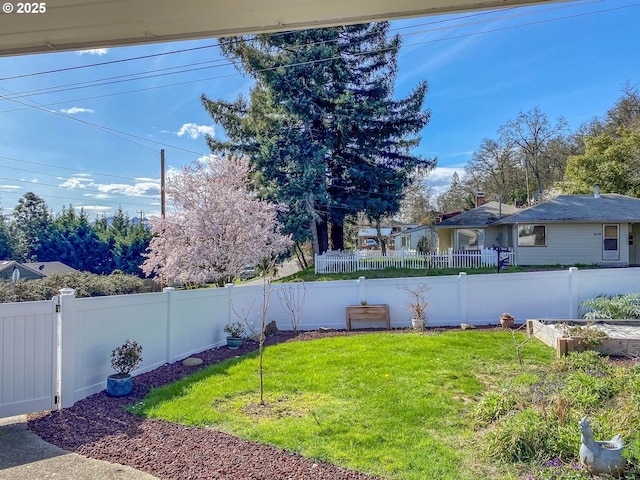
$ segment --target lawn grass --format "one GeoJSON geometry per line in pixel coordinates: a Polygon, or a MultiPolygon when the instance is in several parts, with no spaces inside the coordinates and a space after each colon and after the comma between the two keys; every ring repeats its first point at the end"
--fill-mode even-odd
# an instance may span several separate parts
{"type": "MultiPolygon", "coordinates": [[[[295,274],[276,280],[275,283],[284,283],[298,280],[309,281],[328,281],[357,279],[360,277],[364,277],[368,279],[385,278],[419,277],[430,276],[458,275],[461,271],[470,275],[477,274],[486,274],[497,273],[497,269],[493,267],[466,269],[461,268],[453,269],[414,269],[391,267],[375,270],[364,270],[347,273],[319,274],[315,274],[314,268],[310,267],[295,274]]],[[[512,273],[525,271],[522,267],[510,266],[507,270],[503,270],[502,273],[512,273]]]]}
{"type": "MultiPolygon", "coordinates": [[[[327,338],[304,342],[292,342],[268,347],[265,353],[265,380],[266,406],[259,405],[256,353],[228,360],[164,388],[152,391],[142,402],[131,407],[135,413],[190,425],[215,428],[248,439],[295,451],[305,456],[388,478],[403,480],[501,478],[487,472],[492,468],[479,462],[470,442],[474,435],[469,415],[481,396],[499,380],[516,374],[518,367],[511,332],[492,331],[449,331],[431,334],[403,333],[381,333],[327,338]]],[[[554,350],[534,341],[523,352],[525,363],[547,365],[553,360],[554,350]]]]}

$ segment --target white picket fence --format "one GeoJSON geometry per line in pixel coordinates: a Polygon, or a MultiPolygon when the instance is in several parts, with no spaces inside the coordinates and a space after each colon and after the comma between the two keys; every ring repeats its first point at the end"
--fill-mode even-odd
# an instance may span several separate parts
{"type": "Polygon", "coordinates": [[[356,251],[351,253],[333,252],[327,252],[322,255],[315,255],[315,274],[348,273],[359,271],[383,269],[389,267],[416,269],[469,268],[497,267],[499,259],[505,265],[515,265],[515,254],[509,249],[497,250],[489,248],[478,250],[455,251],[450,248],[447,252],[422,254],[415,251],[389,251],[383,256],[380,251],[356,251]]]}

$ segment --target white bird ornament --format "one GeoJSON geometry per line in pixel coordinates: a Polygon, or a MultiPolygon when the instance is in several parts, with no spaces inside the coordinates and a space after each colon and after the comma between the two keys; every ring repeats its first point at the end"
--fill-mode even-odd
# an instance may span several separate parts
{"type": "Polygon", "coordinates": [[[580,461],[592,475],[607,474],[614,476],[618,476],[624,471],[627,461],[622,455],[623,447],[622,439],[620,433],[608,441],[595,441],[589,419],[584,418],[579,421],[579,429],[581,433],[581,444],[579,452],[580,461]]]}

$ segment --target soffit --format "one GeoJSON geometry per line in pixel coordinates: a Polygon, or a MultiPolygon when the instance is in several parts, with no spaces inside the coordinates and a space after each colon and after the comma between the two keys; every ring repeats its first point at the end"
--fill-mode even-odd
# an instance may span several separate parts
{"type": "MultiPolygon", "coordinates": [[[[0,56],[85,49],[226,36],[240,34],[271,32],[347,24],[504,7],[509,7],[552,2],[552,0],[365,0],[86,0],[46,0],[44,13],[17,13],[20,4],[15,0],[2,0],[3,6],[12,5],[13,13],[0,13],[0,56]]],[[[21,4],[31,6],[35,3],[21,4]]]]}

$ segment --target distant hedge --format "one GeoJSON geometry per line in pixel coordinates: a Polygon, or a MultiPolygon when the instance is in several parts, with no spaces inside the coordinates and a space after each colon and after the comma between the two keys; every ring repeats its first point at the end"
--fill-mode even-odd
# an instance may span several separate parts
{"type": "MultiPolygon", "coordinates": [[[[150,291],[145,281],[134,275],[125,274],[121,272],[115,272],[109,275],[100,275],[83,272],[76,272],[64,274],[54,274],[40,280],[19,281],[15,287],[15,296],[17,302],[26,301],[47,300],[58,294],[61,288],[72,288],[76,290],[76,297],[89,297],[141,293],[150,291]]],[[[13,302],[14,294],[12,281],[0,282],[0,303],[13,302]]]]}

